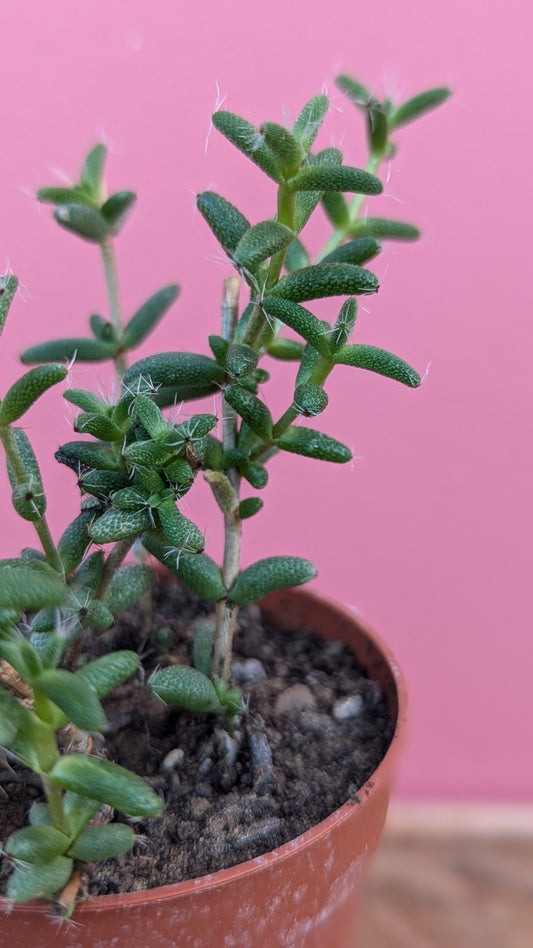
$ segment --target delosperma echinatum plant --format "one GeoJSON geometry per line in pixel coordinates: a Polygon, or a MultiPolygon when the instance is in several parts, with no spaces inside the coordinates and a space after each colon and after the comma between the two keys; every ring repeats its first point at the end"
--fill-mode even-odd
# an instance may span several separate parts
{"type": "MultiPolygon", "coordinates": [[[[23,550],[19,557],[0,561],[0,741],[5,769],[15,759],[40,776],[46,800],[31,806],[28,826],[12,834],[3,847],[13,866],[7,894],[15,902],[55,897],[66,887],[76,865],[116,855],[132,846],[135,831],[129,824],[104,822],[99,816],[103,804],[134,817],[158,814],[162,801],[140,778],[98,755],[94,737],[107,723],[100,699],[139,668],[139,656],[123,650],[80,665],[78,661],[85,628],[108,629],[119,612],[147,593],[154,577],[146,555],[129,564],[125,558],[139,544],[202,598],[216,604],[216,623],[199,626],[191,667],[173,664],[154,672],[148,685],[154,696],[196,712],[222,714],[230,728],[243,710],[240,692],[231,685],[231,649],[238,608],[259,601],[270,590],[307,583],[316,573],[308,559],[284,555],[265,558],[240,571],[242,522],[262,510],[260,493],[268,481],[268,461],[281,450],[336,464],[351,460],[350,448],[313,425],[329,403],[324,385],[337,365],[366,369],[415,388],[421,377],[402,359],[382,349],[352,342],[360,296],[376,293],[379,281],[366,265],[380,253],[382,240],[414,241],[419,232],[409,224],[362,214],[366,196],[377,197],[384,188],[376,173],[394,154],[391,134],[448,98],[448,89],[432,89],[396,107],[388,100],[380,102],[350,77],[340,76],[336,83],[365,117],[369,156],[365,170],[345,165],[339,148],[313,149],[329,107],[326,95],[317,95],[304,106],[291,129],[270,121],[257,128],[235,114],[220,110],[212,117],[215,128],[273,182],[276,192],[271,218],[251,224],[232,202],[210,190],[198,195],[197,206],[236,272],[224,281],[221,329],[208,338],[210,355],[171,350],[129,364],[129,353],[144,342],[179,294],[174,284],[155,292],[125,323],[121,310],[113,244],[136,200],[130,190],[107,194],[103,177],[106,149],[98,144],[86,158],[79,182],[72,186],[40,189],[38,199],[53,206],[60,226],[100,248],[109,295],[109,318],[90,316],[91,336],[46,341],[25,351],[21,360],[32,367],[6,392],[0,405],[0,428],[15,511],[34,526],[40,548],[23,550]],[[24,414],[45,390],[64,380],[71,361],[113,362],[119,384],[117,397],[109,402],[91,391],[68,387],[63,395],[77,410],[74,439],[57,449],[56,459],[73,470],[82,496],[80,513],[55,542],[46,519],[46,498],[39,466],[24,427],[24,414]],[[200,475],[207,482],[223,515],[225,536],[224,561],[220,568],[205,550],[203,532],[181,512],[182,501],[200,475]],[[293,398],[279,417],[273,418],[263,394],[276,359],[294,366],[293,398]],[[321,207],[329,228],[323,251],[312,261],[301,236],[309,219],[321,207]],[[175,406],[210,395],[220,396],[220,414],[177,412],[175,406]],[[309,306],[326,296],[342,298],[333,322],[315,316],[309,306]],[[65,727],[77,749],[63,751],[65,727]],[[250,295],[241,312],[238,302],[242,285],[250,295]],[[256,493],[241,499],[243,480],[256,493]]],[[[7,273],[0,281],[0,331],[17,287],[16,276],[7,273]]]]}

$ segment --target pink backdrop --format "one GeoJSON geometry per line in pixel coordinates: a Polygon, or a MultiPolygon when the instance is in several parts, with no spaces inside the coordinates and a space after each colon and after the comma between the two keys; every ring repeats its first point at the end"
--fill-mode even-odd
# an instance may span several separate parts
{"type": "MultiPolygon", "coordinates": [[[[325,427],[351,444],[358,461],[341,469],[300,460],[278,459],[273,463],[266,513],[250,523],[245,561],[281,551],[310,556],[320,569],[316,589],[353,605],[390,641],[408,677],[411,696],[410,738],[399,776],[398,793],[405,798],[529,799],[533,786],[530,758],[531,629],[530,567],[531,503],[531,435],[525,418],[531,358],[530,214],[523,196],[531,196],[530,17],[520,2],[378,0],[365,5],[339,0],[333,6],[276,0],[263,8],[238,0],[229,5],[108,0],[89,4],[19,0],[3,13],[0,67],[3,93],[0,192],[0,257],[18,273],[24,286],[1,342],[2,390],[16,377],[16,353],[45,334],[84,333],[89,313],[105,310],[104,286],[96,250],[59,231],[27,193],[53,181],[54,166],[74,175],[87,148],[104,135],[110,146],[109,177],[112,186],[136,188],[141,198],[117,248],[126,314],[164,283],[179,280],[182,297],[152,341],[158,349],[183,347],[205,352],[204,336],[216,329],[223,266],[204,221],[194,213],[194,193],[214,185],[255,220],[272,214],[272,191],[259,173],[214,133],[204,147],[218,87],[227,107],[257,122],[291,115],[326,84],[335,98],[325,144],[342,140],[354,164],[360,125],[354,111],[337,97],[331,80],[340,69],[353,74],[377,91],[405,97],[431,85],[452,84],[453,102],[397,136],[401,148],[380,211],[418,223],[425,234],[418,246],[391,245],[375,268],[385,285],[361,315],[358,339],[394,350],[430,376],[419,392],[349,369],[337,373],[325,427]]],[[[60,393],[52,391],[27,420],[41,457],[70,436],[60,393]]],[[[53,525],[58,533],[75,509],[71,475],[47,460],[44,465],[53,525]]],[[[0,555],[13,555],[32,535],[14,516],[4,518],[0,555]]],[[[195,504],[189,510],[210,534],[213,508],[195,504]]],[[[98,368],[77,367],[75,381],[80,387],[99,377],[98,368]]],[[[216,533],[209,549],[220,548],[216,533]]]]}

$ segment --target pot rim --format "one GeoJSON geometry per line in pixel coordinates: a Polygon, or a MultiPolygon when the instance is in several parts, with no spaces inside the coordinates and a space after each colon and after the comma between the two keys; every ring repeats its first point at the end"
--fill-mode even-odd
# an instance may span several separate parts
{"type": "MultiPolygon", "coordinates": [[[[348,800],[322,821],[279,847],[266,853],[224,869],[192,879],[132,892],[92,896],[76,905],[76,917],[88,911],[106,911],[159,901],[163,902],[180,897],[185,897],[201,891],[226,887],[239,878],[250,873],[261,873],[272,866],[289,860],[293,854],[307,849],[349,818],[358,800],[348,800]]],[[[407,694],[404,679],[397,662],[388,645],[360,617],[353,607],[338,603],[312,591],[292,589],[278,591],[269,597],[290,594],[291,598],[311,601],[322,604],[355,625],[374,646],[376,654],[383,659],[391,674],[397,700],[397,715],[392,739],[383,758],[371,776],[357,792],[357,797],[361,797],[361,806],[371,799],[377,791],[383,777],[390,772],[391,764],[397,753],[399,736],[405,725],[407,702],[407,694]]],[[[49,912],[49,904],[44,902],[33,902],[26,905],[12,905],[13,912],[28,910],[45,914],[49,912]]]]}

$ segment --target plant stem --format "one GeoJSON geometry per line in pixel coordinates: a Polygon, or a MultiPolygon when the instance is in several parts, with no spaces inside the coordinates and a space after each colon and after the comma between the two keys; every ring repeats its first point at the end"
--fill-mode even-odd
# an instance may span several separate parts
{"type": "MultiPolygon", "coordinates": [[[[317,258],[317,262],[319,262],[330,253],[341,245],[349,234],[351,229],[357,218],[367,195],[363,194],[356,194],[349,205],[349,219],[346,225],[336,228],[317,258]]],[[[383,159],[383,153],[375,153],[370,155],[365,168],[366,171],[372,174],[376,174],[383,159]]]]}
{"type": "MultiPolygon", "coordinates": [[[[226,599],[217,604],[217,622],[213,663],[213,676],[218,677],[220,673],[220,665],[223,665],[222,675],[224,682],[228,680],[231,660],[232,642],[238,608],[231,606],[226,599]]],[[[242,529],[238,504],[234,510],[224,515],[224,554],[222,576],[225,587],[229,589],[239,574],[242,529]]],[[[231,344],[233,339],[238,319],[238,305],[240,282],[239,277],[233,276],[225,279],[222,306],[222,337],[231,344]]],[[[225,452],[233,450],[237,442],[237,413],[223,399],[223,448],[225,452]]],[[[226,474],[239,499],[241,478],[236,468],[230,468],[226,474]]]]}
{"type": "MultiPolygon", "coordinates": [[[[23,484],[27,482],[28,476],[14,436],[12,430],[9,426],[0,426],[0,439],[3,445],[8,463],[18,484],[23,484]]],[[[44,513],[38,520],[32,521],[48,563],[61,574],[63,574],[63,566],[52,538],[44,513]]]]}
{"type": "MultiPolygon", "coordinates": [[[[277,220],[291,229],[293,228],[296,197],[296,193],[283,184],[278,187],[277,204],[277,220]]],[[[244,336],[243,342],[249,345],[255,345],[266,323],[266,318],[262,310],[260,298],[256,302],[244,336]]],[[[266,292],[278,282],[286,255],[286,250],[282,250],[271,257],[264,288],[266,292]]]]}
{"type": "MultiPolygon", "coordinates": [[[[103,239],[100,244],[104,268],[110,308],[111,321],[116,339],[120,342],[124,330],[122,317],[118,284],[118,276],[114,246],[112,238],[108,236],[103,239]]],[[[119,379],[121,379],[127,367],[126,355],[121,351],[113,359],[115,370],[119,379]]]]}

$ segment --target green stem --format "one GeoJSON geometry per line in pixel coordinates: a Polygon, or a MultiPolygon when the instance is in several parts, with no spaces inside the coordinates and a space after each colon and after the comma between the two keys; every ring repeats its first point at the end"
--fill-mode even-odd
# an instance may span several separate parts
{"type": "MultiPolygon", "coordinates": [[[[237,614],[237,609],[224,599],[217,606],[217,617],[213,663],[213,675],[217,678],[220,674],[220,666],[223,665],[222,676],[224,681],[228,681],[230,668],[233,636],[237,614]]],[[[235,510],[224,515],[224,552],[222,576],[226,589],[230,589],[239,574],[242,528],[237,504],[235,510]]],[[[224,291],[222,305],[222,337],[231,344],[233,340],[238,319],[239,278],[234,276],[224,280],[224,291]]],[[[237,415],[233,408],[223,400],[223,445],[224,453],[233,450],[237,442],[237,415]]],[[[227,470],[227,476],[235,492],[238,501],[240,495],[241,476],[235,467],[227,470]]]]}
{"type": "MultiPolygon", "coordinates": [[[[277,220],[293,230],[296,201],[296,193],[283,184],[278,187],[277,204],[277,220]]],[[[266,318],[261,307],[261,302],[259,298],[255,303],[254,309],[249,321],[243,340],[245,344],[255,346],[266,323],[266,318]]],[[[271,257],[263,292],[268,292],[279,280],[286,254],[286,248],[271,257]]]]}
{"type": "MultiPolygon", "coordinates": [[[[100,244],[104,268],[110,308],[111,321],[116,339],[121,341],[124,330],[121,309],[118,282],[118,274],[114,246],[112,238],[108,236],[102,240],[100,244]]],[[[127,361],[124,352],[119,352],[113,359],[115,370],[119,379],[123,376],[127,368],[127,361]]]]}
{"type": "MultiPolygon", "coordinates": [[[[357,219],[367,195],[363,194],[356,194],[349,205],[349,217],[348,222],[345,226],[336,228],[323,249],[318,256],[316,262],[319,262],[330,253],[341,245],[350,234],[351,228],[357,219]]],[[[375,153],[370,156],[364,169],[371,174],[376,174],[383,159],[383,153],[375,153]]]]}
{"type": "MultiPolygon", "coordinates": [[[[8,463],[18,484],[23,484],[27,482],[28,478],[27,472],[12,431],[9,426],[0,426],[0,439],[3,445],[8,463]]],[[[37,520],[32,521],[48,563],[61,574],[63,574],[63,566],[52,538],[45,516],[44,515],[37,520]]]]}

